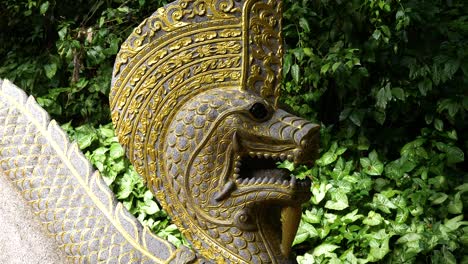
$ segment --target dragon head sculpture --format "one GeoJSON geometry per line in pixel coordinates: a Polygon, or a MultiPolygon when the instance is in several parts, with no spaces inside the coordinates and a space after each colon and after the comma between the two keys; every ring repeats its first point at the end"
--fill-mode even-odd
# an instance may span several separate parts
{"type": "Polygon", "coordinates": [[[277,108],[283,54],[281,32],[281,0],[179,0],[159,9],[136,29],[123,45],[115,64],[111,96],[112,117],[119,139],[132,163],[174,221],[201,256],[217,263],[287,263],[291,261],[291,247],[301,216],[300,204],[310,199],[310,181],[298,181],[286,171],[275,167],[277,162],[287,160],[298,164],[313,162],[318,148],[318,126],[277,108]]]}

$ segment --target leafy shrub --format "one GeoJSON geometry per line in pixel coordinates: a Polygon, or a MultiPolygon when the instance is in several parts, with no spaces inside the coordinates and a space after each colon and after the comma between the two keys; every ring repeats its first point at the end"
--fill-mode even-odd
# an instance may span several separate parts
{"type": "Polygon", "coordinates": [[[468,260],[467,243],[468,220],[466,215],[468,185],[464,153],[468,145],[466,112],[468,108],[467,86],[468,66],[467,54],[468,19],[465,15],[468,7],[463,1],[394,1],[369,0],[365,1],[286,1],[285,34],[289,46],[284,65],[286,76],[283,101],[299,114],[322,123],[322,154],[314,168],[297,168],[295,173],[302,177],[313,175],[313,197],[305,209],[298,235],[294,243],[296,251],[305,255],[298,257],[300,263],[361,263],[372,262],[397,263],[454,263],[468,260]]]}

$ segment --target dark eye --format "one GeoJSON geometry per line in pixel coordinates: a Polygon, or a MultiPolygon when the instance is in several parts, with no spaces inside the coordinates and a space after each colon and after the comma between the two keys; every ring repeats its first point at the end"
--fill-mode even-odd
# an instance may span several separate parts
{"type": "Polygon", "coordinates": [[[252,115],[257,119],[261,120],[267,117],[268,115],[268,110],[264,104],[260,103],[255,103],[249,110],[252,115]]]}

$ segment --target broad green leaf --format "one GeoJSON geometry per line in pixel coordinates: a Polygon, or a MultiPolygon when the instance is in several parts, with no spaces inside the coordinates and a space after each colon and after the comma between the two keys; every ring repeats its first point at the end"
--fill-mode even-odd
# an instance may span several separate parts
{"type": "Polygon", "coordinates": [[[314,226],[306,222],[302,221],[301,222],[299,226],[298,231],[294,240],[293,245],[293,246],[304,242],[309,239],[312,238],[318,237],[318,233],[314,226]]]}
{"type": "Polygon", "coordinates": [[[299,24],[302,29],[304,29],[305,32],[310,32],[310,27],[308,21],[303,17],[302,16],[299,20],[299,24]]]}
{"type": "Polygon", "coordinates": [[[383,212],[388,214],[391,213],[390,209],[396,209],[397,207],[392,201],[383,195],[379,193],[378,193],[374,195],[372,203],[371,204],[370,203],[371,207],[378,209],[383,212]]]}
{"type": "Polygon", "coordinates": [[[354,110],[349,117],[350,119],[356,126],[361,127],[362,122],[364,118],[365,112],[361,109],[357,110],[354,110]]]}
{"type": "Polygon", "coordinates": [[[53,63],[52,64],[48,64],[44,65],[45,75],[46,73],[47,78],[51,79],[56,75],[57,69],[57,64],[53,63]]]}
{"type": "Polygon", "coordinates": [[[399,224],[401,224],[405,223],[408,218],[409,214],[409,210],[406,208],[398,208],[396,217],[395,218],[395,222],[399,224]]]}
{"type": "Polygon", "coordinates": [[[460,226],[468,225],[468,221],[461,221],[464,219],[464,215],[460,215],[450,219],[446,219],[444,223],[444,225],[449,231],[453,231],[457,230],[460,226]]]}
{"type": "Polygon", "coordinates": [[[84,149],[90,146],[97,140],[97,136],[94,134],[80,134],[82,133],[78,134],[76,140],[79,146],[79,148],[83,150],[84,149]]]}
{"type": "Polygon", "coordinates": [[[448,196],[447,194],[438,192],[440,193],[435,193],[428,199],[433,203],[431,204],[436,205],[441,204],[447,200],[448,196]]]}
{"type": "Polygon", "coordinates": [[[332,188],[332,185],[324,182],[319,183],[321,184],[315,183],[313,184],[312,189],[312,196],[311,200],[314,204],[318,204],[324,199],[326,194],[328,191],[328,190],[332,188]]]}
{"type": "Polygon", "coordinates": [[[333,190],[331,193],[331,200],[328,200],[325,205],[325,209],[326,208],[339,211],[349,207],[348,199],[347,194],[340,190],[333,190]]]}
{"type": "Polygon", "coordinates": [[[455,188],[457,190],[461,192],[461,193],[468,192],[468,183],[465,183],[455,188]]]}
{"type": "Polygon", "coordinates": [[[113,159],[117,159],[123,157],[125,155],[125,151],[124,150],[119,143],[113,143],[110,147],[110,157],[113,159]]]}
{"type": "Polygon", "coordinates": [[[373,211],[370,211],[368,214],[367,218],[363,219],[363,223],[370,226],[375,226],[381,224],[383,220],[382,216],[380,214],[373,211]]]}
{"type": "Polygon", "coordinates": [[[142,208],[142,209],[146,214],[151,215],[152,215],[159,211],[160,209],[156,202],[152,200],[148,201],[145,201],[145,205],[142,208]]]}
{"type": "Polygon", "coordinates": [[[437,118],[434,121],[434,127],[439,131],[443,131],[443,127],[444,127],[443,121],[437,118]]]}
{"type": "Polygon", "coordinates": [[[374,262],[381,260],[390,252],[389,243],[390,237],[387,237],[381,241],[372,243],[370,243],[370,249],[369,254],[367,260],[374,262]]]}
{"type": "Polygon", "coordinates": [[[446,150],[447,156],[447,162],[452,164],[459,163],[464,161],[464,152],[459,148],[455,146],[448,146],[446,150]]]}
{"type": "Polygon", "coordinates": [[[306,56],[307,55],[308,57],[312,57],[314,56],[313,51],[311,48],[304,48],[303,50],[306,56]]]}
{"type": "Polygon", "coordinates": [[[330,244],[325,243],[318,246],[314,249],[313,254],[315,256],[328,255],[334,251],[339,248],[339,246],[331,244],[330,244]]]}
{"type": "Polygon", "coordinates": [[[398,99],[399,100],[404,101],[406,98],[404,90],[401,88],[392,88],[392,93],[393,97],[398,99]]]}
{"type": "Polygon", "coordinates": [[[320,73],[323,75],[327,73],[331,66],[331,63],[327,63],[321,67],[320,73]]]}
{"type": "Polygon", "coordinates": [[[403,244],[411,242],[416,242],[421,240],[422,239],[422,235],[417,233],[408,233],[399,238],[396,242],[396,244],[403,244]]]}
{"type": "Polygon", "coordinates": [[[358,209],[355,209],[354,211],[345,215],[341,218],[341,221],[346,224],[352,223],[361,218],[365,216],[362,216],[364,215],[358,214],[357,215],[358,209]]]}
{"type": "Polygon", "coordinates": [[[380,30],[376,29],[372,35],[372,36],[375,40],[379,40],[381,36],[382,35],[380,30]]]}
{"type": "Polygon", "coordinates": [[[48,2],[50,1],[45,1],[45,2],[41,4],[40,9],[40,14],[43,15],[48,11],[50,3],[48,2]]]}
{"type": "Polygon", "coordinates": [[[302,256],[298,256],[297,258],[298,264],[316,264],[316,263],[315,259],[313,255],[308,253],[306,253],[302,256]]]}
{"type": "Polygon", "coordinates": [[[387,86],[380,89],[377,94],[377,104],[376,102],[377,107],[384,109],[386,108],[388,102],[392,100],[392,93],[390,88],[391,87],[387,85],[387,86]]]}
{"type": "Polygon", "coordinates": [[[448,207],[448,212],[452,214],[459,214],[463,213],[463,203],[461,199],[461,193],[463,192],[457,192],[454,196],[453,200],[449,202],[448,207]]]}
{"type": "Polygon", "coordinates": [[[307,210],[303,213],[302,218],[305,222],[307,222],[311,224],[319,224],[321,221],[322,217],[324,213],[322,208],[318,209],[314,207],[312,210],[307,210]]]}
{"type": "Polygon", "coordinates": [[[336,72],[336,71],[342,64],[342,62],[335,62],[332,66],[332,71],[335,72],[336,72]]]}
{"type": "Polygon", "coordinates": [[[384,169],[384,165],[383,164],[378,158],[378,156],[375,150],[369,154],[369,158],[362,158],[360,159],[360,163],[362,167],[362,171],[369,175],[376,176],[377,176],[381,175],[384,169]]]}

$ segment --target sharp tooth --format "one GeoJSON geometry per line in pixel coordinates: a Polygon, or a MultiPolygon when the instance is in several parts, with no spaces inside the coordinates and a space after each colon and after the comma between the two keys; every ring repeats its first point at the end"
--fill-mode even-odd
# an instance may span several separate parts
{"type": "Polygon", "coordinates": [[[233,175],[234,179],[238,179],[240,175],[236,173],[234,174],[233,175]]]}
{"type": "Polygon", "coordinates": [[[233,150],[235,153],[239,153],[240,148],[239,141],[237,136],[237,132],[235,132],[233,133],[232,144],[233,142],[232,146],[233,150]]]}
{"type": "Polygon", "coordinates": [[[236,167],[240,168],[242,165],[243,164],[239,161],[238,160],[235,164],[236,167]]]}
{"type": "Polygon", "coordinates": [[[262,179],[262,183],[264,184],[268,183],[268,178],[266,177],[262,179]]]}
{"type": "Polygon", "coordinates": [[[249,152],[249,154],[253,159],[255,157],[255,153],[253,152],[249,152]]]}
{"type": "Polygon", "coordinates": [[[260,184],[262,182],[262,178],[258,178],[257,180],[256,178],[255,184],[260,184]]]}
{"type": "Polygon", "coordinates": [[[280,159],[284,161],[286,158],[286,154],[281,154],[280,157],[280,159]]]}
{"type": "Polygon", "coordinates": [[[291,187],[295,187],[296,183],[296,176],[292,175],[291,177],[290,184],[291,187]]]}
{"type": "Polygon", "coordinates": [[[267,159],[271,158],[270,157],[270,154],[264,154],[264,158],[267,159]]]}
{"type": "Polygon", "coordinates": [[[284,180],[282,184],[285,186],[288,186],[289,185],[289,181],[288,180],[284,180]]]}
{"type": "Polygon", "coordinates": [[[301,218],[301,206],[294,207],[283,207],[281,214],[282,232],[281,251],[284,256],[288,258],[291,253],[292,244],[294,240],[301,218]]]}
{"type": "Polygon", "coordinates": [[[272,184],[276,181],[274,180],[276,179],[273,178],[269,179],[268,183],[271,184],[272,184]]]}
{"type": "Polygon", "coordinates": [[[240,168],[237,168],[237,166],[234,170],[235,173],[239,173],[240,172],[240,168]]]}
{"type": "Polygon", "coordinates": [[[242,184],[247,185],[249,181],[249,179],[247,178],[243,180],[242,183],[242,184]]]}
{"type": "Polygon", "coordinates": [[[292,161],[291,162],[293,161],[293,156],[292,155],[288,155],[287,157],[288,161],[292,161]]]}
{"type": "Polygon", "coordinates": [[[255,178],[251,178],[248,183],[250,185],[254,184],[256,180],[255,178]]]}
{"type": "Polygon", "coordinates": [[[277,179],[279,180],[276,180],[275,184],[281,185],[282,183],[281,179],[277,179]]]}
{"type": "Polygon", "coordinates": [[[215,196],[215,200],[218,201],[224,200],[226,198],[235,190],[236,186],[236,185],[234,182],[230,181],[223,186],[223,188],[220,193],[219,193],[215,196]]]}
{"type": "Polygon", "coordinates": [[[272,157],[274,159],[278,159],[278,155],[276,154],[272,154],[271,158],[272,157]]]}
{"type": "Polygon", "coordinates": [[[263,158],[263,154],[259,152],[257,154],[258,159],[259,158],[263,158]]]}

